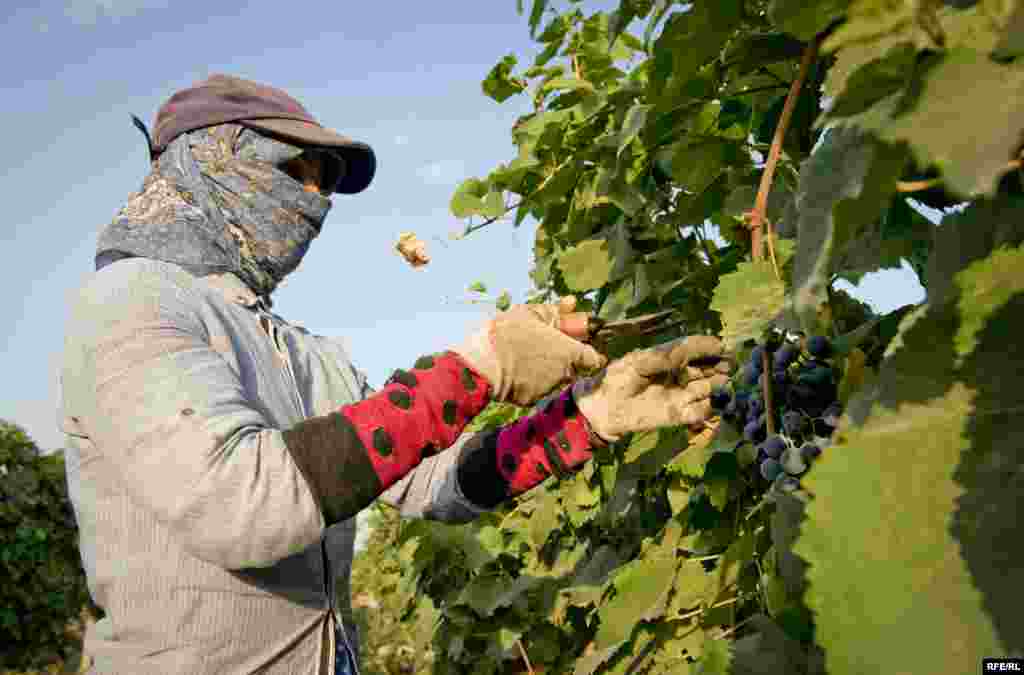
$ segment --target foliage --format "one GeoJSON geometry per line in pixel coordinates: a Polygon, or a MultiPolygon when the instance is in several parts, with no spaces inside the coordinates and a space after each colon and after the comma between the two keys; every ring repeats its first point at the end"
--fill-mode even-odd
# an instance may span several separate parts
{"type": "Polygon", "coordinates": [[[42,667],[78,658],[75,648],[77,623],[83,612],[97,614],[102,612],[90,600],[77,546],[78,532],[67,491],[62,453],[41,456],[38,449],[22,429],[13,424],[0,421],[0,583],[0,641],[4,646],[0,656],[0,667],[21,669],[42,667]]]}
{"type": "MultiPolygon", "coordinates": [[[[601,317],[613,319],[673,308],[684,328],[615,345],[612,356],[686,333],[719,333],[742,362],[750,354],[748,341],[771,326],[834,338],[838,399],[847,406],[830,448],[791,495],[768,492],[748,471],[757,455],[730,425],[716,419],[701,435],[670,428],[636,436],[602,452],[568,480],[547,482],[467,526],[404,523],[399,539],[416,548],[405,575],[441,612],[433,638],[436,673],[798,673],[965,672],[986,656],[1021,655],[1024,636],[1012,613],[1023,584],[1024,552],[1015,529],[1022,505],[1021,380],[1024,370],[1013,344],[1021,328],[1021,148],[1024,96],[1020,0],[982,0],[966,8],[933,0],[731,0],[720,1],[622,0],[612,13],[536,0],[520,7],[541,50],[531,64],[509,54],[486,77],[482,91],[496,101],[528,94],[535,107],[512,127],[515,156],[483,177],[468,178],[452,195],[452,212],[468,220],[466,235],[514,214],[515,225],[536,220],[533,302],[573,293],[601,317]],[[926,303],[880,317],[832,285],[907,262],[929,291],[926,303]],[[918,202],[948,212],[938,229],[916,209],[918,202]]],[[[505,423],[524,411],[494,405],[477,420],[478,427],[505,423]]]]}
{"type": "MultiPolygon", "coordinates": [[[[402,572],[410,560],[413,543],[403,548],[397,545],[399,515],[390,507],[378,503],[372,507],[368,525],[370,532],[365,547],[353,561],[350,586],[356,592],[351,599],[355,619],[360,631],[360,671],[366,675],[418,675],[430,673],[433,655],[430,649],[430,637],[438,615],[429,598],[415,596],[413,583],[403,577],[402,572]]],[[[338,592],[349,592],[342,588],[338,592]]]]}

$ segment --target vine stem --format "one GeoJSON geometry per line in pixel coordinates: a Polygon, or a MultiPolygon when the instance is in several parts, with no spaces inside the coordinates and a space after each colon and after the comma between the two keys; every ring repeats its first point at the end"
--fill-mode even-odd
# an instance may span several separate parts
{"type": "Polygon", "coordinates": [[[754,260],[763,260],[762,225],[767,223],[767,232],[768,245],[776,277],[781,278],[773,247],[771,225],[766,216],[767,202],[775,171],[781,152],[784,139],[792,118],[796,103],[811,66],[816,61],[820,44],[820,37],[816,37],[805,48],[798,76],[792,83],[776,128],[753,209],[749,214],[749,223],[752,239],[752,255],[754,260]]]}
{"type": "Polygon", "coordinates": [[[521,639],[517,639],[516,643],[524,660],[525,664],[530,675],[534,675],[534,671],[532,667],[531,663],[523,645],[521,639]]]}
{"type": "MultiPolygon", "coordinates": [[[[914,181],[898,181],[896,190],[900,193],[912,193],[927,190],[942,183],[942,178],[934,178],[930,179],[914,181]]],[[[1024,167],[1024,162],[1018,159],[1010,161],[1006,166],[1006,170],[1010,171],[1024,167]]]]}

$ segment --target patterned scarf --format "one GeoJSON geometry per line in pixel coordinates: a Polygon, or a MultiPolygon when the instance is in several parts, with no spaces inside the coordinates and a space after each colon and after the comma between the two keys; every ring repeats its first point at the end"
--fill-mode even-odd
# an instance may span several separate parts
{"type": "Polygon", "coordinates": [[[198,276],[227,272],[234,273],[270,306],[270,295],[287,274],[295,270],[318,233],[330,208],[330,199],[320,194],[305,192],[302,185],[277,167],[301,154],[304,149],[262,135],[241,125],[227,123],[183,134],[173,141],[154,164],[139,193],[135,193],[99,237],[96,260],[97,269],[121,257],[143,257],[177,264],[198,276]]]}

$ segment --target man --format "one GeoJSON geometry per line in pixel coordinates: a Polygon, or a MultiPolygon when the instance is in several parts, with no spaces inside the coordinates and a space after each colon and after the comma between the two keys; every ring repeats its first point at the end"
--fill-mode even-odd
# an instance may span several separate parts
{"type": "MultiPolygon", "coordinates": [[[[372,393],[338,342],[309,333],[271,313],[271,293],[295,269],[323,224],[333,193],[357,194],[370,184],[376,168],[371,148],[320,126],[299,103],[278,89],[220,74],[172,96],[157,114],[153,136],[135,119],[149,141],[153,170],[99,238],[95,272],[73,298],[62,368],[62,428],[68,436],[68,477],[91,595],[107,616],[89,629],[83,645],[97,675],[356,674],[358,638],[346,602],[356,514],[379,497],[409,516],[464,523],[554,474],[565,476],[590,458],[590,448],[628,432],[674,424],[699,424],[710,415],[709,392],[728,372],[717,339],[696,337],[633,355],[556,393],[529,416],[491,433],[463,434],[466,424],[492,400],[529,405],[583,371],[606,365],[597,351],[563,333],[585,334],[583,315],[561,313],[554,305],[515,306],[447,352],[421,358],[410,370],[397,370],[379,393],[372,393]],[[686,368],[691,382],[685,387],[658,384],[658,375],[686,368]]],[[[323,303],[341,305],[350,289],[326,289],[323,303]]]]}

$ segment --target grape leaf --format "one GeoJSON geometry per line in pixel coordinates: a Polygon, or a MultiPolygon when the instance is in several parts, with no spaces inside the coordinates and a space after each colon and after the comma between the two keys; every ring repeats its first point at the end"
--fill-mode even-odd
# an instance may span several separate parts
{"type": "Polygon", "coordinates": [[[1009,170],[1008,163],[1019,147],[1024,121],[1024,63],[1001,64],[991,61],[985,54],[966,47],[948,50],[931,68],[925,68],[914,83],[912,100],[899,94],[889,96],[862,113],[848,118],[843,122],[874,131],[882,139],[894,143],[908,141],[920,165],[938,165],[949,190],[961,196],[991,195],[995,192],[1000,177],[1009,170]],[[951,134],[949,130],[950,119],[960,124],[969,123],[971,133],[951,134]],[[971,101],[970,112],[965,115],[963,100],[971,101]]]}
{"type": "MultiPolygon", "coordinates": [[[[807,675],[825,675],[824,667],[819,663],[820,655],[816,653],[809,654],[803,645],[789,637],[777,624],[765,615],[756,615],[750,619],[750,625],[756,632],[735,641],[732,645],[733,660],[731,664],[731,675],[777,675],[781,673],[801,673],[807,675]]],[[[814,652],[821,651],[815,648],[814,652]]]]}
{"type": "Polygon", "coordinates": [[[891,147],[873,140],[870,135],[853,128],[839,128],[831,131],[802,167],[800,189],[797,199],[798,217],[798,238],[793,270],[793,308],[808,333],[822,333],[825,328],[822,312],[828,300],[827,290],[835,270],[834,255],[859,234],[862,228],[876,219],[884,211],[895,192],[897,182],[906,162],[906,153],[903,147],[891,147]]]}
{"type": "Polygon", "coordinates": [[[676,567],[676,558],[662,550],[660,555],[654,554],[630,563],[620,570],[614,577],[615,595],[599,608],[600,625],[594,639],[597,649],[602,650],[618,645],[627,639],[635,626],[652,608],[668,594],[671,588],[670,580],[676,567]]]}
{"type": "Polygon", "coordinates": [[[592,239],[583,242],[562,252],[558,259],[558,264],[566,283],[571,290],[581,292],[601,287],[608,282],[611,274],[613,262],[608,242],[602,239],[592,239]]]}
{"type": "Polygon", "coordinates": [[[723,327],[721,336],[729,349],[734,349],[747,339],[760,337],[764,329],[783,308],[785,292],[784,282],[777,279],[771,261],[740,262],[736,272],[722,276],[715,290],[710,309],[720,313],[723,327]]]}
{"type": "Polygon", "coordinates": [[[466,180],[458,187],[453,195],[450,206],[451,211],[455,217],[463,218],[478,214],[484,209],[483,197],[487,194],[488,188],[485,182],[475,178],[471,178],[466,180]]]}
{"type": "Polygon", "coordinates": [[[1024,585],[1024,547],[1015,532],[1016,519],[1024,506],[1024,447],[1021,417],[1011,412],[1024,406],[1024,359],[1017,350],[1006,350],[1005,336],[1020,332],[1024,310],[1024,248],[1004,248],[987,257],[976,255],[982,246],[964,252],[942,245],[969,236],[962,228],[969,225],[983,242],[1012,227],[1018,243],[1023,235],[1018,204],[990,205],[962,214],[960,228],[942,227],[937,245],[952,283],[925,308],[905,319],[900,337],[892,343],[877,386],[854,400],[831,448],[804,481],[816,495],[794,551],[809,562],[807,604],[816,611],[817,635],[826,652],[830,674],[882,671],[958,673],[987,654],[1022,651],[1024,643],[1013,609],[1017,604],[1005,590],[1024,585]],[[885,627],[901,625],[898,635],[885,627]],[[966,266],[957,274],[957,261],[966,266]],[[842,604],[842,614],[831,610],[842,604]]]}
{"type": "Polygon", "coordinates": [[[704,644],[702,657],[693,671],[696,675],[731,675],[731,668],[732,656],[728,642],[723,639],[707,639],[704,644]]]}
{"type": "Polygon", "coordinates": [[[772,23],[781,30],[804,40],[811,40],[844,15],[847,8],[851,4],[851,0],[773,0],[768,8],[768,16],[772,23]]]}
{"type": "Polygon", "coordinates": [[[525,83],[516,78],[512,77],[512,70],[517,63],[517,59],[514,55],[510,54],[502,58],[491,70],[481,84],[484,93],[497,102],[501,103],[514,95],[523,91],[526,87],[525,83]]]}

